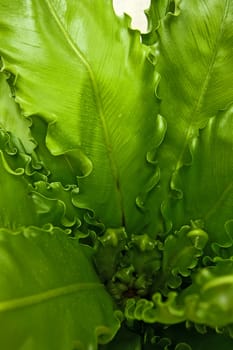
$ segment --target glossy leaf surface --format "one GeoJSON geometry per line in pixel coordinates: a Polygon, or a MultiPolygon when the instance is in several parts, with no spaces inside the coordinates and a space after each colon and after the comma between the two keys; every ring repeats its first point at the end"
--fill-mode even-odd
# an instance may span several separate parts
{"type": "Polygon", "coordinates": [[[220,329],[225,326],[233,324],[232,310],[233,306],[232,300],[233,288],[232,261],[220,261],[216,266],[203,269],[196,275],[193,285],[188,288],[184,291],[185,309],[186,317],[194,322],[207,325],[212,327],[216,327],[220,329]]]}
{"type": "Polygon", "coordinates": [[[47,0],[43,1],[23,0],[14,1],[0,0],[0,49],[1,61],[0,86],[0,347],[11,350],[95,350],[123,348],[127,350],[199,350],[208,346],[225,349],[232,347],[233,329],[233,257],[233,0],[152,0],[148,11],[149,33],[140,37],[140,33],[130,30],[128,19],[115,17],[110,0],[47,0]],[[114,307],[121,309],[116,315],[114,307]]]}
{"type": "Polygon", "coordinates": [[[3,69],[12,72],[16,77],[14,87],[16,99],[27,116],[37,114],[49,124],[45,143],[53,155],[66,155],[77,176],[80,190],[78,196],[74,196],[74,202],[76,206],[89,209],[95,212],[98,218],[108,226],[115,227],[126,225],[128,230],[139,230],[149,221],[135,203],[137,198],[143,196],[139,206],[144,206],[143,202],[146,195],[160,180],[148,152],[154,151],[163,139],[164,131],[163,123],[157,119],[157,102],[154,96],[155,81],[153,68],[146,59],[146,52],[142,48],[138,34],[130,32],[122,27],[123,21],[115,17],[110,0],[87,1],[82,2],[64,0],[60,1],[50,0],[39,2],[21,0],[13,3],[2,1],[0,5],[1,21],[0,52],[3,58],[3,69]]]}
{"type": "Polygon", "coordinates": [[[224,226],[232,212],[232,179],[233,175],[232,158],[232,115],[229,106],[232,102],[233,95],[232,84],[232,70],[233,54],[231,48],[233,43],[232,16],[233,5],[232,1],[211,1],[193,1],[191,7],[188,1],[182,1],[179,5],[180,15],[176,16],[168,14],[161,23],[157,32],[158,47],[159,53],[157,69],[161,76],[158,92],[161,99],[160,113],[165,119],[167,123],[167,133],[164,141],[159,149],[158,158],[161,174],[160,190],[157,197],[158,201],[156,205],[158,215],[162,204],[162,211],[165,221],[165,229],[169,231],[173,225],[177,229],[191,219],[204,219],[206,226],[212,230],[216,222],[213,222],[214,215],[219,218],[217,233],[219,242],[224,240],[225,233],[224,226]],[[224,202],[225,206],[217,206],[221,201],[221,194],[225,191],[226,196],[224,202]],[[211,218],[207,212],[211,212],[211,218]]]}
{"type": "Polygon", "coordinates": [[[1,263],[0,270],[0,322],[1,326],[0,343],[1,347],[10,350],[42,350],[97,349],[97,342],[104,343],[110,340],[119,327],[119,323],[113,312],[113,305],[111,299],[100,282],[91,264],[91,251],[80,246],[77,240],[72,239],[62,230],[50,227],[44,230],[34,227],[29,227],[19,232],[13,232],[1,229],[0,236],[1,263]]]}

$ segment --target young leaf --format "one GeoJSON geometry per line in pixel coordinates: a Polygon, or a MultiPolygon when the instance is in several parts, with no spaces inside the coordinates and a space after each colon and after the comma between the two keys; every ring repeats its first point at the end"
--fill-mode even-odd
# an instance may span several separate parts
{"type": "Polygon", "coordinates": [[[175,292],[171,292],[168,296],[167,300],[163,301],[161,293],[155,293],[152,297],[151,301],[142,298],[138,300],[133,298],[127,300],[125,311],[125,315],[127,319],[132,321],[134,320],[143,321],[146,323],[155,323],[157,322],[165,324],[174,324],[179,323],[185,320],[184,307],[177,305],[177,295],[175,292]]]}
{"type": "Polygon", "coordinates": [[[181,293],[181,297],[184,301],[186,318],[194,322],[207,325],[216,328],[224,327],[233,323],[233,304],[232,300],[233,288],[233,263],[229,260],[220,261],[217,265],[202,269],[197,275],[193,284],[181,293]]]}
{"type": "Polygon", "coordinates": [[[152,190],[159,180],[159,171],[153,163],[152,154],[160,144],[164,136],[165,126],[161,118],[157,119],[157,102],[154,96],[155,81],[153,67],[146,59],[147,50],[142,47],[138,33],[122,28],[122,20],[115,17],[110,0],[100,0],[94,1],[48,0],[41,2],[20,0],[14,3],[4,0],[0,4],[0,25],[2,29],[0,37],[0,52],[3,58],[3,69],[15,75],[14,87],[16,99],[26,115],[38,115],[49,124],[45,143],[53,155],[65,154],[75,168],[80,190],[73,200],[76,206],[93,210],[98,218],[110,227],[126,226],[128,231],[140,231],[151,217],[145,214],[150,208],[145,204],[146,194],[152,190]]]}
{"type": "MultiPolygon", "coordinates": [[[[187,225],[182,227],[179,231],[175,232],[174,235],[170,234],[166,239],[164,243],[163,254],[163,261],[162,266],[161,277],[163,284],[167,285],[172,288],[178,288],[182,282],[181,276],[186,277],[190,275],[192,270],[196,267],[199,257],[203,255],[203,250],[208,240],[208,236],[206,232],[199,228],[192,228],[187,225]]],[[[159,284],[157,285],[161,288],[161,281],[154,282],[159,284]]]]}
{"type": "Polygon", "coordinates": [[[114,315],[113,305],[111,299],[100,282],[92,266],[90,250],[80,245],[77,240],[71,238],[63,231],[57,228],[40,229],[35,227],[28,227],[20,231],[14,232],[1,229],[0,234],[0,329],[0,345],[1,349],[16,350],[20,349],[27,350],[74,350],[97,349],[97,343],[107,343],[113,336],[119,326],[119,321],[114,315]]]}

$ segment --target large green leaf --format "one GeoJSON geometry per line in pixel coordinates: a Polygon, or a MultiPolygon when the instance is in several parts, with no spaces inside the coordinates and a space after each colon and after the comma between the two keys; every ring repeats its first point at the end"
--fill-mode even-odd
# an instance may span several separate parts
{"type": "Polygon", "coordinates": [[[176,225],[182,224],[185,220],[189,221],[193,218],[201,218],[206,228],[209,235],[210,242],[216,242],[224,246],[232,244],[232,239],[233,235],[228,224],[233,217],[233,154],[232,150],[233,132],[233,109],[232,106],[228,109],[220,112],[214,117],[210,119],[207,125],[193,141],[190,147],[192,154],[192,165],[189,167],[183,167],[179,173],[179,187],[183,194],[183,199],[178,201],[174,199],[170,201],[167,213],[172,218],[176,225]]]}
{"type": "Polygon", "coordinates": [[[0,2],[0,44],[4,70],[9,71],[15,75],[14,88],[17,101],[26,115],[38,115],[49,124],[45,143],[53,155],[65,154],[78,177],[80,192],[74,199],[75,205],[93,210],[99,219],[109,226],[116,227],[125,225],[129,231],[140,230],[149,221],[148,208],[145,202],[147,195],[159,181],[159,171],[154,161],[153,154],[162,141],[166,129],[162,118],[157,116],[157,102],[154,96],[155,80],[152,66],[146,59],[146,52],[140,42],[139,34],[123,28],[124,19],[117,19],[114,14],[110,0],[84,1],[61,0],[63,1],[48,0],[40,2],[22,0],[15,2],[4,0],[0,2]]]}
{"type": "MultiPolygon", "coordinates": [[[[72,349],[97,349],[97,343],[107,343],[102,349],[123,347],[134,350],[143,348],[150,350],[154,348],[199,349],[202,342],[199,336],[193,340],[192,335],[176,338],[172,332],[178,330],[176,323],[194,322],[198,331],[208,326],[233,337],[232,301],[233,173],[232,161],[233,119],[232,114],[233,82],[233,0],[204,0],[183,1],[175,0],[152,1],[150,13],[151,32],[143,38],[145,43],[154,45],[149,48],[142,45],[138,34],[127,29],[126,19],[116,19],[110,0],[83,1],[67,0],[46,0],[42,2],[30,0],[7,1],[0,0],[0,53],[2,57],[2,69],[8,76],[11,93],[2,74],[0,78],[0,157],[0,208],[0,225],[9,229],[0,229],[0,346],[9,350],[72,349]],[[95,262],[99,273],[111,292],[125,310],[126,323],[137,335],[130,331],[122,332],[111,342],[119,326],[119,320],[115,319],[112,301],[93,269],[91,249],[83,246],[59,229],[30,227],[13,231],[21,225],[42,225],[46,222],[73,229],[73,234],[81,225],[80,234],[87,243],[96,239],[95,262]],[[161,99],[160,105],[154,93],[159,80],[146,56],[153,50],[161,80],[156,93],[161,99]],[[95,233],[89,231],[88,223],[101,225],[98,220],[110,227],[97,240],[95,233]],[[160,234],[161,241],[157,240],[151,233],[160,234]],[[174,233],[163,236],[163,232],[169,232],[173,227],[174,233]],[[128,232],[132,233],[130,241],[127,237],[128,232]],[[202,263],[213,265],[204,268],[202,263]],[[202,260],[202,254],[210,254],[202,260]]],[[[220,336],[225,348],[233,341],[220,336]]],[[[215,336],[211,333],[209,339],[215,347],[215,336]]]]}
{"type": "Polygon", "coordinates": [[[0,348],[11,350],[75,350],[97,349],[97,343],[106,343],[112,338],[119,326],[119,321],[114,315],[113,305],[110,297],[106,292],[104,287],[100,282],[92,266],[90,251],[79,244],[78,241],[67,236],[64,231],[54,228],[41,229],[34,227],[29,227],[17,232],[10,232],[1,228],[0,235],[0,340],[0,348]]]}
{"type": "MultiPolygon", "coordinates": [[[[159,216],[162,207],[166,230],[170,230],[173,224],[177,230],[184,223],[188,224],[190,219],[201,219],[206,220],[207,215],[211,221],[220,209],[220,218],[216,232],[219,237],[219,226],[224,237],[224,224],[232,210],[232,186],[233,170],[230,158],[232,154],[232,117],[228,113],[218,112],[229,106],[233,99],[233,72],[232,68],[233,60],[233,53],[232,49],[233,41],[233,1],[205,0],[195,0],[191,2],[181,1],[179,5],[180,13],[177,17],[169,14],[161,21],[157,34],[157,38],[159,50],[159,56],[157,69],[161,76],[158,93],[161,99],[160,114],[167,120],[167,132],[164,141],[159,149],[158,158],[161,174],[160,188],[158,192],[156,207],[157,216],[159,216]],[[199,130],[205,127],[204,136],[199,136],[199,130]],[[223,200],[220,196],[225,193],[224,201],[225,207],[220,208],[223,200]],[[191,173],[192,180],[182,173],[191,173]],[[172,208],[179,204],[179,208],[174,212],[172,208]],[[210,118],[217,117],[211,123],[210,118]],[[221,156],[221,163],[217,163],[221,156]]],[[[163,230],[162,225],[157,225],[157,231],[163,230]]],[[[211,231],[215,224],[215,219],[211,231]]]]}

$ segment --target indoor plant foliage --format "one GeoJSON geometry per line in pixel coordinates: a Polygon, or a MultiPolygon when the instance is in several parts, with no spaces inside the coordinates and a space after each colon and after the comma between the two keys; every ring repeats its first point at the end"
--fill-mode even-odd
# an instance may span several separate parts
{"type": "Polygon", "coordinates": [[[8,350],[46,350],[103,349],[145,350],[158,349],[201,349],[205,347],[228,349],[232,348],[233,326],[233,151],[233,0],[153,0],[148,11],[149,32],[143,35],[129,28],[129,17],[119,18],[114,14],[111,0],[73,0],[16,1],[0,0],[0,48],[1,62],[0,85],[0,179],[1,186],[0,206],[0,346],[8,350]]]}

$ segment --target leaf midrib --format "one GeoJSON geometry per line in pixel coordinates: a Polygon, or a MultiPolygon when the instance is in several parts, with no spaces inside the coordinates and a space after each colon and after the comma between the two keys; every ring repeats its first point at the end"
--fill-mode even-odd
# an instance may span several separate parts
{"type": "Polygon", "coordinates": [[[211,60],[208,66],[208,69],[202,84],[201,86],[200,93],[192,110],[191,109],[189,127],[188,127],[184,143],[176,164],[175,168],[174,173],[178,171],[182,166],[182,159],[189,142],[189,139],[192,132],[195,117],[200,111],[201,105],[202,107],[204,97],[207,90],[210,79],[216,59],[217,54],[218,52],[218,48],[221,38],[223,34],[223,29],[227,15],[229,7],[229,0],[225,0],[225,8],[221,23],[220,30],[219,30],[211,60]]]}
{"type": "Polygon", "coordinates": [[[65,28],[55,9],[50,0],[45,0],[48,8],[58,27],[62,33],[72,50],[77,56],[83,64],[87,71],[91,82],[95,98],[95,100],[99,116],[100,122],[101,123],[109,161],[111,171],[115,184],[116,192],[118,195],[118,199],[119,207],[121,211],[121,223],[124,227],[124,215],[123,196],[121,190],[119,175],[116,163],[113,156],[112,151],[112,147],[107,124],[101,99],[98,86],[94,72],[90,64],[87,59],[81,51],[74,42],[65,28]]]}
{"type": "Polygon", "coordinates": [[[10,300],[0,301],[0,313],[11,311],[18,309],[20,309],[39,304],[44,303],[52,299],[58,298],[64,296],[66,296],[84,291],[90,290],[98,288],[104,288],[103,284],[97,283],[75,283],[77,284],[72,284],[65,286],[52,289],[39,293],[30,295],[23,297],[12,299],[10,300]]]}
{"type": "Polygon", "coordinates": [[[232,188],[233,186],[233,181],[229,183],[229,184],[221,194],[218,199],[214,204],[215,205],[211,206],[207,213],[206,213],[204,218],[205,218],[206,221],[210,219],[210,217],[216,214],[217,210],[220,206],[223,202],[224,204],[225,199],[232,188]]]}

